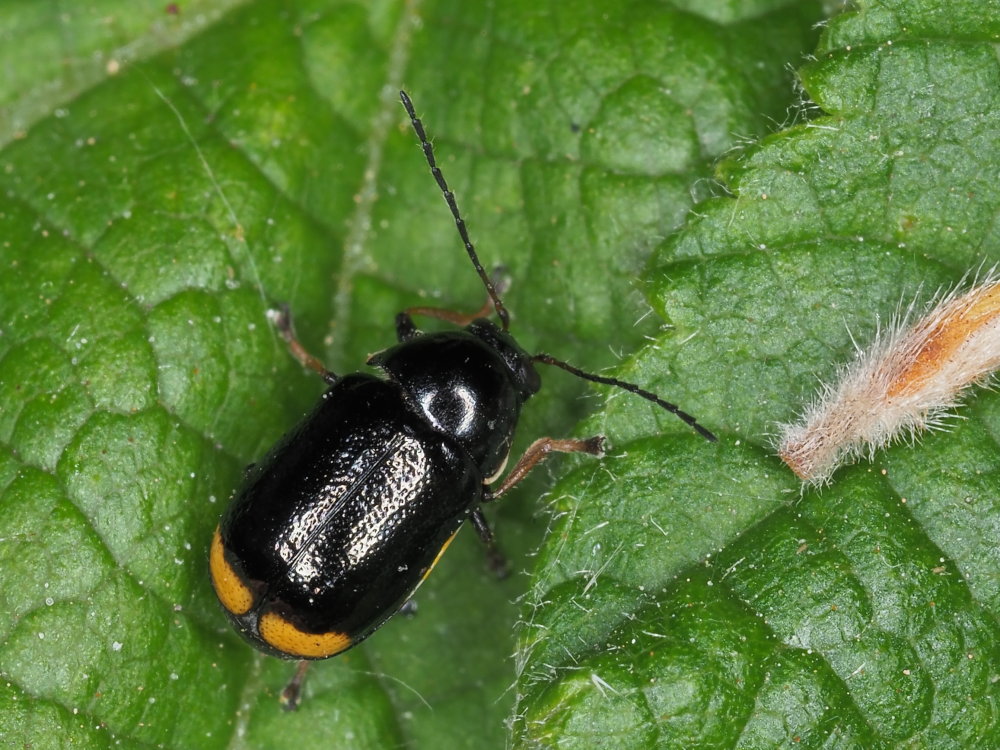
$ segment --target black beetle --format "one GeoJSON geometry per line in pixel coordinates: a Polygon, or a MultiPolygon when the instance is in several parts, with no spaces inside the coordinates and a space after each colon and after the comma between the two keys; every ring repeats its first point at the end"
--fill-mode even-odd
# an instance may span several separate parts
{"type": "MultiPolygon", "coordinates": [[[[433,174],[451,210],[464,246],[489,295],[487,306],[472,316],[434,308],[412,308],[396,316],[398,344],[370,357],[367,363],[381,370],[382,377],[360,373],[338,376],[297,343],[286,312],[274,317],[294,356],[325,379],[329,386],[318,405],[255,466],[223,516],[211,543],[210,572],[216,593],[235,629],[256,648],[278,657],[311,660],[330,657],[359,643],[399,610],[426,577],[463,522],[469,519],[486,545],[494,568],[503,568],[481,505],[501,497],[550,451],[603,454],[603,437],[535,440],[499,485],[492,488],[506,465],[520,409],[541,385],[534,363],[552,364],[590,381],[616,386],[652,401],[681,418],[709,441],[716,438],[681,409],[630,383],[587,373],[544,354],[528,355],[507,332],[509,316],[474,250],[454,197],[434,159],[432,147],[406,93],[399,93],[433,174]],[[421,334],[412,322],[413,313],[431,316],[462,326],[461,330],[421,334]],[[502,325],[484,319],[493,307],[502,325]]],[[[294,706],[305,662],[285,694],[286,702],[294,706]]]]}

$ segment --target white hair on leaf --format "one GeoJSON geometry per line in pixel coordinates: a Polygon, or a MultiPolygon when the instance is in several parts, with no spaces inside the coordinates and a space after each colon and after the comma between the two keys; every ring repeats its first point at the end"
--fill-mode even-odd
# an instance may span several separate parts
{"type": "Polygon", "coordinates": [[[867,351],[859,351],[854,362],[842,369],[837,384],[821,386],[820,393],[795,425],[783,425],[777,451],[779,456],[802,481],[817,485],[827,482],[838,465],[865,455],[872,456],[876,450],[902,438],[914,439],[923,431],[942,427],[950,409],[957,405],[970,385],[985,383],[1000,365],[1000,275],[995,267],[963,291],[964,283],[929,304],[933,309],[911,326],[913,305],[886,330],[880,330],[867,351]]]}

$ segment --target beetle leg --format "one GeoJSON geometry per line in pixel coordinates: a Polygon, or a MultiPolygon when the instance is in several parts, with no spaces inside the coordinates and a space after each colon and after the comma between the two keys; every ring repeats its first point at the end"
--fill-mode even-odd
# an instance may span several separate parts
{"type": "Polygon", "coordinates": [[[292,355],[306,368],[314,370],[330,385],[335,384],[339,379],[337,375],[326,368],[320,360],[308,352],[296,337],[290,311],[287,305],[281,305],[278,311],[269,311],[269,317],[274,323],[278,331],[286,342],[292,355]]]}
{"type": "MultiPolygon", "coordinates": [[[[465,327],[475,320],[489,316],[493,309],[493,301],[488,301],[480,309],[472,313],[465,313],[434,307],[414,307],[408,308],[400,315],[420,315],[445,321],[460,327],[465,327]]],[[[399,330],[399,316],[397,316],[397,333],[399,330]]]]}
{"type": "Polygon", "coordinates": [[[470,514],[470,519],[476,531],[486,548],[488,566],[498,579],[506,578],[509,573],[509,567],[506,559],[498,547],[493,533],[481,509],[477,508],[470,514]]]}
{"type": "Polygon", "coordinates": [[[538,463],[552,452],[572,453],[576,452],[585,453],[599,457],[604,455],[604,446],[605,438],[601,436],[595,436],[585,439],[563,439],[541,438],[532,443],[496,490],[487,490],[483,502],[487,502],[495,500],[504,494],[521,481],[531,470],[538,463]]]}
{"type": "MultiPolygon", "coordinates": [[[[420,315],[446,321],[460,327],[465,327],[477,319],[490,317],[495,308],[495,303],[492,297],[488,296],[482,307],[473,313],[461,313],[456,311],[433,307],[414,307],[408,308],[397,316],[396,322],[397,332],[400,341],[404,341],[417,335],[415,327],[409,317],[413,315],[420,315]],[[407,328],[401,328],[401,319],[405,315],[407,328]],[[406,330],[406,338],[403,337],[406,330]]],[[[496,266],[490,276],[490,280],[497,294],[504,294],[509,286],[509,279],[504,266],[496,266]]]]}
{"type": "Polygon", "coordinates": [[[296,671],[292,678],[282,691],[279,700],[284,710],[289,711],[293,711],[297,709],[300,699],[301,690],[308,667],[310,663],[308,660],[300,660],[297,665],[296,671]]]}

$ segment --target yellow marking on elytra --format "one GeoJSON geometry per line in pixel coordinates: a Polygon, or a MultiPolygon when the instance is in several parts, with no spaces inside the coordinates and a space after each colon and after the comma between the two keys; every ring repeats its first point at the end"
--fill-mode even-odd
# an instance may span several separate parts
{"type": "Polygon", "coordinates": [[[310,633],[302,630],[277,613],[269,612],[261,616],[258,627],[261,639],[280,652],[301,658],[314,659],[330,657],[347,649],[352,643],[350,636],[345,633],[334,631],[323,633],[310,633]]]}
{"type": "Polygon", "coordinates": [[[440,549],[432,563],[424,573],[421,579],[421,584],[427,578],[438,563],[447,549],[454,539],[457,533],[457,529],[445,542],[440,549]]]}
{"type": "Polygon", "coordinates": [[[223,546],[219,527],[217,527],[213,536],[210,553],[210,571],[212,583],[218,597],[225,609],[235,615],[242,615],[249,611],[253,605],[254,596],[252,592],[241,579],[226,559],[223,546]]]}

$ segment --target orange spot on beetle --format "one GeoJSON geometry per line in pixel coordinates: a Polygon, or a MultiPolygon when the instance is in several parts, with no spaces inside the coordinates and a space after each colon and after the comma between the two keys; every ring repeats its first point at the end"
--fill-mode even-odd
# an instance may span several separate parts
{"type": "Polygon", "coordinates": [[[224,607],[234,615],[242,615],[249,611],[253,604],[254,595],[225,558],[224,549],[221,538],[220,529],[217,527],[213,536],[210,553],[210,569],[211,579],[218,598],[224,607]]]}
{"type": "Polygon", "coordinates": [[[334,631],[323,633],[309,633],[302,630],[277,613],[269,612],[261,616],[259,623],[260,637],[271,646],[282,653],[306,659],[314,659],[327,658],[347,649],[353,643],[347,634],[334,631]]]}

